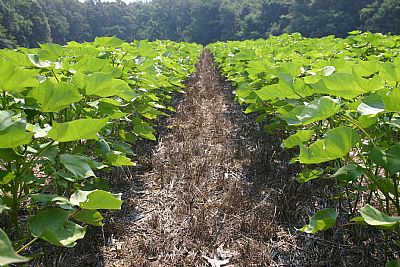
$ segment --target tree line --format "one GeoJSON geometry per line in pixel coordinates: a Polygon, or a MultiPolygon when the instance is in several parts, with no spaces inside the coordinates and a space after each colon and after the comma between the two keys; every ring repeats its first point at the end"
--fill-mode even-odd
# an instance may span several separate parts
{"type": "Polygon", "coordinates": [[[170,39],[176,41],[198,42],[203,44],[223,40],[234,40],[266,38],[270,35],[298,32],[308,37],[319,37],[333,34],[342,38],[350,31],[357,29],[365,31],[400,34],[400,0],[246,0],[164,0],[142,1],[127,4],[119,0],[111,3],[98,0],[86,0],[82,2],[75,0],[0,0],[0,47],[35,47],[40,43],[51,42],[63,44],[69,41],[91,41],[97,36],[115,36],[128,41],[135,39],[170,39]]]}

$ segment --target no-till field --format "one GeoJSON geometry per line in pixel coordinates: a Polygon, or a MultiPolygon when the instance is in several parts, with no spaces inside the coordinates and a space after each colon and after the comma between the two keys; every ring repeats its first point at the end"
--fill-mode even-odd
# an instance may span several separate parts
{"type": "Polygon", "coordinates": [[[234,102],[231,86],[223,80],[212,60],[212,55],[205,50],[197,66],[197,72],[189,79],[186,93],[177,100],[175,113],[161,124],[159,142],[155,144],[144,142],[135,148],[140,156],[137,168],[116,169],[110,180],[114,192],[123,192],[124,202],[123,211],[108,213],[104,229],[90,229],[86,240],[81,241],[75,250],[62,250],[47,257],[37,265],[60,266],[247,266],[380,266],[383,261],[383,252],[375,247],[375,242],[368,239],[371,235],[358,227],[338,228],[313,236],[303,234],[298,231],[306,222],[314,210],[334,205],[328,201],[331,189],[329,184],[316,182],[306,185],[300,185],[294,180],[300,166],[288,164],[292,154],[280,148],[281,140],[279,136],[268,135],[254,119],[241,113],[243,108],[234,102]]]}

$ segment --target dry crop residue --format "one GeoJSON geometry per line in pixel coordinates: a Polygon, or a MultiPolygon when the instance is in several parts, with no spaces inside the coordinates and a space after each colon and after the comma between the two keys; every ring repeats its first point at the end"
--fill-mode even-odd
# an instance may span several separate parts
{"type": "MultiPolygon", "coordinates": [[[[210,261],[231,264],[235,266],[267,266],[274,262],[271,241],[281,250],[290,250],[287,240],[279,245],[280,236],[286,235],[274,222],[277,211],[269,200],[272,194],[256,186],[256,181],[249,181],[249,166],[253,163],[248,154],[258,153],[264,144],[258,142],[258,137],[245,136],[246,127],[252,128],[244,121],[246,117],[225,90],[219,74],[212,61],[211,53],[205,51],[198,65],[198,71],[191,80],[183,100],[178,104],[176,112],[167,123],[168,129],[162,137],[151,160],[152,170],[144,174],[145,189],[141,197],[132,199],[132,206],[144,214],[140,219],[130,223],[123,219],[114,218],[122,224],[116,238],[121,245],[117,258],[108,257],[107,266],[211,266],[210,261]]],[[[285,169],[265,170],[268,166],[257,166],[258,171],[282,175],[285,169]]],[[[273,161],[274,152],[265,150],[266,154],[256,156],[273,161]]]]}

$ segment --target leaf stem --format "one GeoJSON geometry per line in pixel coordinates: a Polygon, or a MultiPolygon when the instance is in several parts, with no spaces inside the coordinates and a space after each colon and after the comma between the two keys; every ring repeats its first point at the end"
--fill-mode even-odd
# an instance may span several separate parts
{"type": "Polygon", "coordinates": [[[16,251],[17,255],[18,254],[25,250],[26,249],[40,238],[38,237],[36,237],[33,239],[25,245],[21,247],[21,248],[16,251]]]}

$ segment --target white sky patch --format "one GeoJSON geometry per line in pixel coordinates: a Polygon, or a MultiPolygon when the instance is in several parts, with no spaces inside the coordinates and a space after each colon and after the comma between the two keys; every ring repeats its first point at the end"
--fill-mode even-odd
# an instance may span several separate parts
{"type": "MultiPolygon", "coordinates": [[[[123,2],[128,3],[139,2],[138,0],[122,0],[123,2]]],[[[102,0],[102,2],[116,2],[116,0],[102,0]]],[[[85,0],[77,0],[80,2],[85,2],[85,0]]]]}

